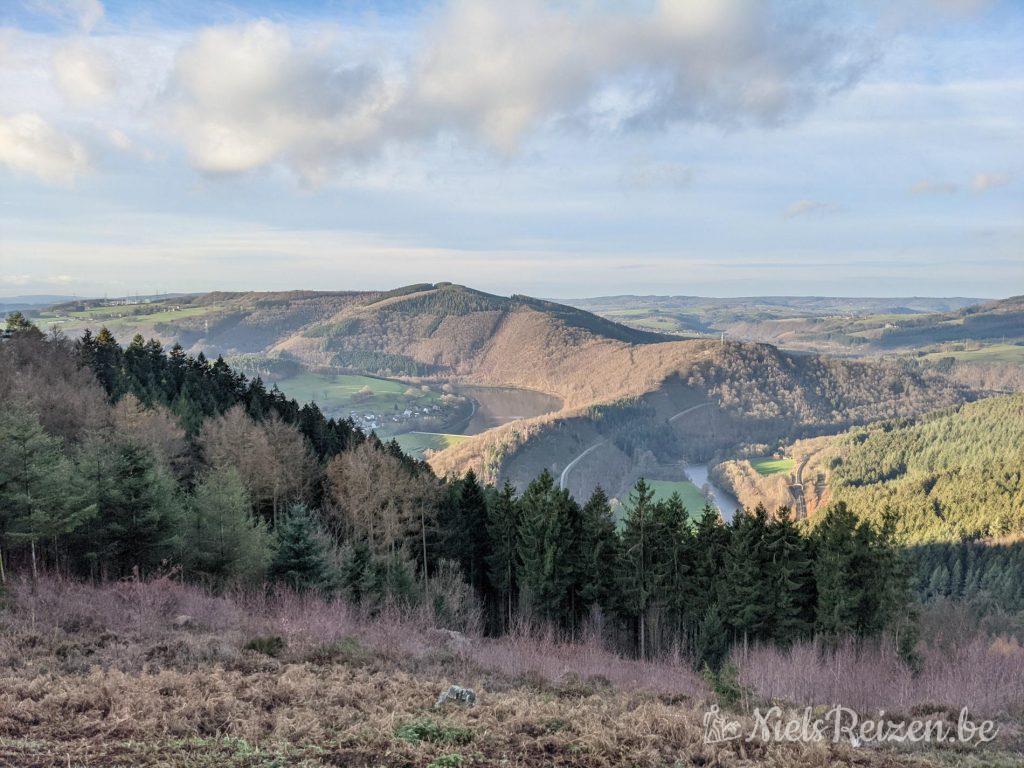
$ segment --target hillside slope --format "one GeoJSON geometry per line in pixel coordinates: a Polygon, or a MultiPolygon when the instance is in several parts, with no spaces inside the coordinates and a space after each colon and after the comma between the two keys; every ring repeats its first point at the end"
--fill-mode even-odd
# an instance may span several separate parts
{"type": "Polygon", "coordinates": [[[898,530],[908,542],[956,540],[1024,533],[1024,395],[989,398],[932,414],[912,423],[887,424],[855,429],[832,440],[808,462],[804,477],[825,476],[832,500],[844,500],[856,509],[875,512],[879,519],[886,510],[894,515],[898,530]]]}
{"type": "Polygon", "coordinates": [[[388,292],[215,293],[130,306],[67,306],[56,309],[69,333],[108,324],[121,339],[137,332],[211,354],[251,354],[294,361],[310,368],[348,369],[386,375],[533,389],[560,397],[564,405],[562,412],[490,431],[433,457],[437,471],[461,471],[473,465],[489,479],[500,479],[510,456],[539,445],[541,450],[520,462],[523,477],[544,467],[557,469],[594,439],[608,439],[620,450],[619,465],[634,465],[643,450],[654,443],[675,457],[704,457],[736,442],[767,441],[817,434],[881,418],[904,417],[961,400],[965,393],[938,375],[921,373],[912,365],[842,361],[815,356],[794,356],[770,346],[705,339],[685,340],[624,326],[573,307],[523,296],[501,297],[448,283],[412,285],[388,292]],[[669,417],[699,402],[713,406],[698,419],[680,420],[667,427],[669,417]]]}

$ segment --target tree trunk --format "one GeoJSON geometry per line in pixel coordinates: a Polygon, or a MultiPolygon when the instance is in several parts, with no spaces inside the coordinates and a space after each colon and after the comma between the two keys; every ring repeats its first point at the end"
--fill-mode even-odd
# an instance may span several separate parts
{"type": "Polygon", "coordinates": [[[424,589],[424,593],[428,603],[430,599],[429,586],[429,579],[427,559],[427,547],[425,525],[425,512],[421,506],[421,537],[423,557],[423,567],[424,589]]]}
{"type": "Polygon", "coordinates": [[[6,584],[6,576],[4,566],[2,548],[0,548],[0,584],[6,584]]]}
{"type": "Polygon", "coordinates": [[[33,537],[30,541],[31,558],[32,570],[32,574],[33,582],[37,581],[38,575],[37,569],[36,552],[35,540],[33,537]]]}
{"type": "Polygon", "coordinates": [[[641,612],[638,617],[639,623],[639,655],[641,659],[646,659],[645,625],[646,625],[644,612],[641,612]]]}

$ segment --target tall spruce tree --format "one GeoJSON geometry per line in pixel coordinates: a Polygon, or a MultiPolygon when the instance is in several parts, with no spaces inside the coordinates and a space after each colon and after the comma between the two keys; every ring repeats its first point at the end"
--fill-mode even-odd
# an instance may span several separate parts
{"type": "Polygon", "coordinates": [[[501,618],[500,625],[506,630],[512,625],[517,591],[517,580],[516,575],[518,567],[517,541],[519,524],[519,506],[513,486],[507,480],[502,489],[493,496],[488,508],[487,532],[491,543],[491,550],[487,558],[489,579],[496,592],[501,618]]]}
{"type": "Polygon", "coordinates": [[[582,509],[583,526],[582,586],[581,597],[586,607],[599,606],[605,610],[610,609],[615,588],[616,564],[619,553],[619,542],[616,525],[608,496],[601,487],[597,486],[582,509]]]}
{"type": "Polygon", "coordinates": [[[295,504],[285,518],[279,522],[275,532],[274,547],[268,571],[269,577],[299,592],[312,591],[330,592],[337,586],[337,576],[334,572],[328,554],[326,539],[318,523],[304,504],[295,504]]]}
{"type": "Polygon", "coordinates": [[[256,582],[264,575],[270,558],[270,537],[264,522],[253,514],[247,491],[235,468],[229,468],[213,470],[200,480],[192,494],[182,555],[187,571],[218,587],[238,582],[256,582]]]}
{"type": "Polygon", "coordinates": [[[663,579],[664,598],[667,639],[679,644],[684,644],[687,633],[687,628],[697,617],[693,615],[695,601],[694,588],[694,536],[687,509],[678,493],[673,493],[668,499],[656,505],[655,514],[658,532],[656,542],[657,548],[655,558],[663,579]]]}
{"type": "Polygon", "coordinates": [[[657,523],[653,491],[642,478],[637,481],[629,497],[622,534],[617,583],[619,601],[623,614],[636,627],[636,647],[641,658],[647,657],[650,650],[648,637],[655,601],[659,597],[663,574],[660,570],[661,563],[656,560],[659,530],[657,523]]]}
{"type": "Polygon", "coordinates": [[[487,504],[483,489],[478,482],[474,471],[470,468],[462,479],[459,487],[458,514],[459,531],[456,539],[459,543],[459,561],[468,580],[481,596],[486,596],[489,591],[487,559],[490,553],[491,544],[487,526],[488,522],[487,504]]]}
{"type": "Polygon", "coordinates": [[[770,522],[765,533],[766,577],[773,601],[769,617],[769,626],[767,634],[773,641],[785,644],[807,636],[812,632],[814,624],[814,605],[816,601],[812,559],[809,540],[801,535],[790,518],[788,509],[782,508],[777,519],[770,522]]]}
{"type": "Polygon", "coordinates": [[[41,541],[53,544],[55,561],[57,542],[85,521],[90,511],[87,506],[76,505],[66,494],[70,479],[70,465],[61,452],[61,440],[45,433],[37,418],[27,407],[12,402],[0,412],[0,548],[0,582],[6,578],[3,556],[4,544],[27,541],[33,577],[37,575],[41,553],[39,549],[41,541]]]}
{"type": "Polygon", "coordinates": [[[766,548],[766,536],[768,524],[768,515],[763,505],[759,505],[749,514],[738,514],[732,524],[732,534],[729,546],[725,553],[723,581],[721,594],[721,607],[726,621],[735,639],[754,640],[767,638],[769,632],[773,602],[771,589],[766,578],[768,559],[766,548]]]}
{"type": "Polygon", "coordinates": [[[544,470],[528,487],[521,497],[517,547],[519,566],[517,575],[523,607],[531,618],[558,624],[564,618],[561,614],[567,587],[572,573],[563,555],[566,551],[566,510],[567,492],[558,489],[550,472],[544,470]]]}
{"type": "Polygon", "coordinates": [[[146,575],[179,552],[183,518],[180,492],[174,480],[146,448],[118,441],[107,433],[93,433],[87,437],[79,452],[76,473],[76,501],[81,507],[92,510],[95,516],[86,536],[78,537],[76,556],[86,562],[94,576],[121,578],[136,572],[146,575]]]}

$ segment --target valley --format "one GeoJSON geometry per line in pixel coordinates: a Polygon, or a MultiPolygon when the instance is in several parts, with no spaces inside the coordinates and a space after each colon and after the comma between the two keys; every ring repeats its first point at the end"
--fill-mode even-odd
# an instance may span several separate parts
{"type": "MultiPolygon", "coordinates": [[[[777,487],[771,498],[801,504],[786,488],[797,485],[793,457],[770,458],[787,444],[882,419],[907,418],[984,395],[977,385],[952,376],[941,352],[879,354],[876,348],[900,338],[929,341],[965,324],[977,336],[1018,327],[1014,300],[972,306],[973,299],[849,299],[765,297],[745,300],[623,296],[574,302],[597,312],[523,296],[499,297],[447,282],[376,292],[219,293],[57,305],[34,314],[39,324],[53,323],[69,335],[104,326],[124,339],[136,333],[227,361],[299,401],[315,401],[326,416],[344,418],[428,461],[440,475],[473,469],[488,482],[510,481],[520,490],[545,467],[576,496],[585,496],[600,483],[614,500],[624,499],[638,476],[679,485],[693,506],[699,488],[726,508],[754,497],[725,480],[717,466],[737,455],[753,455],[752,484],[777,487]],[[861,360],[844,360],[854,348],[861,360]]],[[[1017,347],[1006,343],[990,352],[986,339],[961,342],[963,364],[995,359],[1012,364],[1017,347]]]]}

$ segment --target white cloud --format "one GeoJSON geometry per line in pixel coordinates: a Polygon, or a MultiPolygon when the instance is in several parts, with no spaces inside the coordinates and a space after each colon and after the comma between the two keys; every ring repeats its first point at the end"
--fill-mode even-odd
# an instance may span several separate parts
{"type": "Polygon", "coordinates": [[[434,33],[432,43],[417,63],[409,102],[410,122],[434,122],[434,128],[459,128],[472,131],[500,149],[513,150],[528,131],[551,119],[568,118],[589,126],[608,122],[621,127],[657,127],[677,122],[732,126],[749,124],[770,125],[802,112],[820,99],[855,82],[868,60],[842,33],[826,29],[822,13],[788,15],[774,5],[746,0],[726,0],[705,4],[660,0],[651,10],[599,13],[533,0],[509,3],[492,0],[463,0],[453,4],[434,33]]]}
{"type": "Polygon", "coordinates": [[[84,32],[90,32],[104,16],[104,5],[98,0],[29,0],[26,5],[38,12],[52,17],[66,23],[73,23],[84,32]]]}
{"type": "Polygon", "coordinates": [[[406,62],[396,55],[379,62],[332,46],[318,45],[282,26],[265,21],[203,30],[177,57],[173,77],[174,123],[196,167],[205,172],[240,172],[280,162],[310,180],[324,177],[337,162],[374,155],[390,142],[417,142],[448,134],[467,136],[505,153],[515,152],[529,133],[560,122],[592,130],[650,129],[680,122],[721,126],[772,125],[798,115],[857,80],[869,60],[844,30],[826,26],[826,13],[792,14],[753,0],[726,0],[708,5],[661,0],[651,9],[592,13],[589,5],[562,5],[533,0],[511,3],[494,0],[455,0],[428,31],[421,49],[406,62]]]}
{"type": "Polygon", "coordinates": [[[78,42],[59,49],[53,54],[52,63],[54,82],[61,94],[73,107],[92,107],[100,105],[107,101],[114,95],[118,82],[117,74],[111,61],[98,49],[84,42],[78,42]]]}
{"type": "Polygon", "coordinates": [[[789,219],[806,216],[818,215],[837,212],[839,208],[836,204],[806,199],[795,202],[789,206],[783,214],[784,218],[789,219]]]}
{"type": "Polygon", "coordinates": [[[88,156],[83,146],[73,139],[60,133],[37,114],[23,113],[9,117],[0,117],[0,164],[19,172],[33,175],[47,182],[68,184],[89,166],[88,156]]]}
{"type": "Polygon", "coordinates": [[[378,71],[366,65],[343,66],[329,57],[295,44],[286,27],[262,21],[242,26],[206,29],[178,55],[173,78],[175,97],[175,121],[197,169],[214,173],[246,171],[280,160],[311,180],[324,175],[327,165],[340,154],[358,154],[376,146],[381,128],[381,116],[389,105],[389,93],[378,71]]]}
{"type": "Polygon", "coordinates": [[[956,183],[925,179],[917,182],[911,187],[911,193],[915,195],[947,195],[952,194],[958,191],[959,187],[956,183]]]}
{"type": "Polygon", "coordinates": [[[979,173],[974,176],[971,185],[976,192],[983,192],[1008,185],[1011,180],[1011,176],[1005,173],[996,172],[992,173],[979,173]]]}

